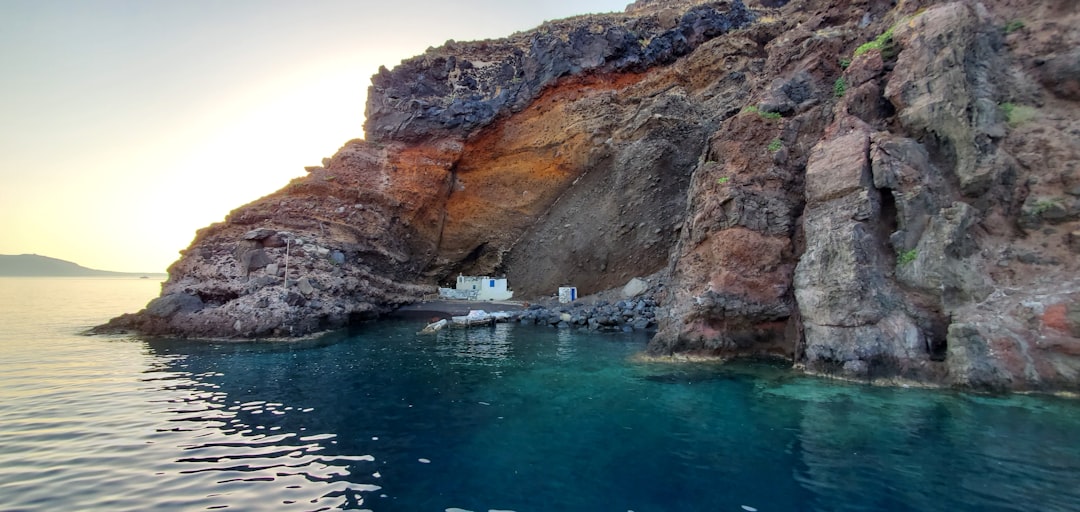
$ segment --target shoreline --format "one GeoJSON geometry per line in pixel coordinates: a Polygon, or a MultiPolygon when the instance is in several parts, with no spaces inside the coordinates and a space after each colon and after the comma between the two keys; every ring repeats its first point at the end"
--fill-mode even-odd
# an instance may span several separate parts
{"type": "Polygon", "coordinates": [[[436,317],[440,319],[449,319],[453,316],[466,316],[470,310],[483,310],[487,312],[522,311],[527,307],[523,303],[515,301],[481,301],[447,300],[438,300],[424,301],[403,306],[389,313],[384,317],[395,319],[430,319],[436,317]]]}

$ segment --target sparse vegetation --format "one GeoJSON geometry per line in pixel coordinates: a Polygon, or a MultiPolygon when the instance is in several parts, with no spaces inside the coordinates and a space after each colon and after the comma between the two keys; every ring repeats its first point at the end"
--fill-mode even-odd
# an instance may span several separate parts
{"type": "Polygon", "coordinates": [[[773,152],[779,151],[782,147],[782,141],[778,138],[774,138],[767,146],[768,151],[773,152]]]}
{"type": "Polygon", "coordinates": [[[839,98],[844,96],[846,92],[846,81],[843,77],[839,77],[834,83],[834,96],[839,98]]]}
{"type": "Polygon", "coordinates": [[[730,181],[730,177],[726,176],[724,176],[717,179],[717,184],[718,184],[722,185],[727,183],[730,181]]]}
{"type": "Polygon", "coordinates": [[[850,59],[842,58],[839,62],[840,66],[842,69],[846,69],[850,66],[851,62],[851,60],[850,59]]]}
{"type": "Polygon", "coordinates": [[[899,254],[897,260],[897,265],[900,266],[906,265],[912,262],[917,258],[918,254],[917,249],[912,249],[907,251],[906,251],[899,254]]]}
{"type": "Polygon", "coordinates": [[[1040,215],[1059,205],[1058,201],[1056,199],[1048,198],[1037,200],[1034,206],[1033,213],[1036,215],[1040,215]]]}
{"type": "Polygon", "coordinates": [[[756,106],[751,105],[744,108],[742,112],[754,113],[758,115],[763,118],[771,120],[779,119],[783,116],[776,112],[768,112],[762,111],[756,106]]]}
{"type": "Polygon", "coordinates": [[[889,58],[893,56],[893,28],[890,28],[872,41],[863,44],[855,50],[854,55],[856,57],[873,50],[877,50],[881,52],[883,58],[889,58]]]}
{"type": "Polygon", "coordinates": [[[1021,29],[1025,26],[1024,21],[1017,19],[1011,21],[1006,24],[1003,31],[1007,34],[1014,32],[1021,29]]]}
{"type": "Polygon", "coordinates": [[[1008,102],[998,105],[1005,115],[1009,125],[1014,127],[1034,119],[1038,116],[1038,110],[1032,107],[1023,105],[1018,105],[1008,102]]]}

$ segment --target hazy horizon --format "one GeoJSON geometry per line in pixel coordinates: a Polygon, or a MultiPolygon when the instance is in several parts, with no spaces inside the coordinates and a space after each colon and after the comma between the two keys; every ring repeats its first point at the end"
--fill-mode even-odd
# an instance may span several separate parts
{"type": "Polygon", "coordinates": [[[7,121],[0,130],[0,222],[6,229],[0,240],[0,254],[44,254],[92,268],[121,268],[163,272],[189,244],[197,229],[222,220],[229,211],[276,190],[332,154],[346,141],[363,136],[364,108],[370,78],[382,64],[389,68],[449,39],[462,41],[503,37],[550,20],[591,12],[622,11],[629,2],[602,0],[521,5],[483,0],[453,3],[413,0],[393,3],[334,0],[291,1],[151,2],[132,0],[62,1],[50,2],[11,0],[0,3],[0,61],[6,70],[0,102],[7,121]]]}
{"type": "Polygon", "coordinates": [[[23,253],[21,254],[0,254],[0,277],[15,277],[24,276],[37,277],[89,276],[93,274],[140,275],[168,275],[163,271],[142,271],[131,269],[105,269],[88,267],[77,262],[34,253],[23,253]]]}

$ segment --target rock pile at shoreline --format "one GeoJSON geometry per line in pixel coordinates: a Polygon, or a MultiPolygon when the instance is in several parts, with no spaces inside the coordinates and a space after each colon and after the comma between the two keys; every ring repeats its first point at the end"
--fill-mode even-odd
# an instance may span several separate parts
{"type": "Polygon", "coordinates": [[[547,325],[558,328],[585,328],[591,330],[632,332],[639,331],[654,330],[656,326],[656,312],[657,302],[651,297],[623,300],[613,303],[603,300],[590,304],[580,302],[550,307],[539,305],[531,305],[526,309],[512,314],[512,319],[523,325],[547,325]]]}

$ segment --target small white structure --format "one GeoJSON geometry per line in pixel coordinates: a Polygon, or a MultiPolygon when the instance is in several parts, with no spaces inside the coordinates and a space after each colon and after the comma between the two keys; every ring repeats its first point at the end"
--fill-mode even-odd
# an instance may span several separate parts
{"type": "Polygon", "coordinates": [[[558,291],[559,301],[561,303],[569,303],[575,301],[577,298],[577,291],[576,287],[560,287],[558,291]]]}
{"type": "Polygon", "coordinates": [[[439,288],[440,296],[444,298],[487,301],[506,300],[510,299],[514,293],[508,287],[507,278],[495,278],[487,276],[470,276],[458,275],[455,289],[445,288],[439,288]]]}

